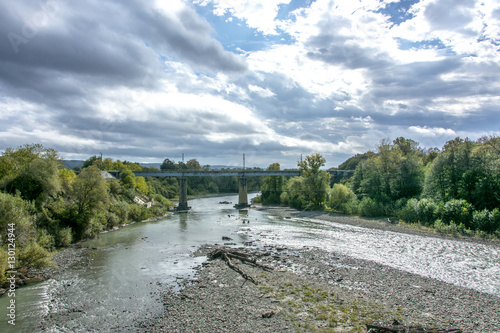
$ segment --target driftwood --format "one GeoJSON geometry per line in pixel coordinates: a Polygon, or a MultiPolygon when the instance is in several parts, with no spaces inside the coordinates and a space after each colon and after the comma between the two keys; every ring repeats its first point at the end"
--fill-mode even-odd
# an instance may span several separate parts
{"type": "Polygon", "coordinates": [[[462,329],[452,328],[446,329],[426,328],[419,326],[412,326],[406,327],[402,325],[395,325],[385,326],[373,324],[367,324],[367,333],[462,333],[462,329]]]}
{"type": "Polygon", "coordinates": [[[224,259],[229,267],[240,274],[246,280],[250,281],[257,285],[258,283],[250,276],[244,272],[237,266],[232,263],[231,258],[239,260],[244,263],[250,264],[257,267],[261,268],[265,270],[273,270],[273,268],[256,262],[256,259],[250,255],[246,253],[226,248],[219,248],[209,253],[208,258],[212,260],[219,258],[224,259]]]}

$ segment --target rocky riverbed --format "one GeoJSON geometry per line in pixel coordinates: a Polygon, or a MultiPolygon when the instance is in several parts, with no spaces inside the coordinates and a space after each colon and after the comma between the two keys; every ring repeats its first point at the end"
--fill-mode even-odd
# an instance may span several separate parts
{"type": "MultiPolygon", "coordinates": [[[[397,324],[418,327],[445,329],[457,328],[465,332],[500,332],[500,319],[498,312],[500,301],[498,297],[401,271],[369,261],[324,251],[319,248],[304,248],[294,249],[275,246],[262,249],[249,247],[240,248],[239,251],[256,256],[258,262],[275,268],[269,271],[233,260],[247,274],[257,281],[257,285],[246,280],[221,260],[209,261],[200,268],[195,281],[178,280],[182,291],[166,290],[163,296],[166,314],[154,321],[141,323],[143,331],[162,332],[366,332],[366,323],[386,325],[397,324]]],[[[272,213],[291,218],[312,218],[364,227],[437,237],[447,237],[412,228],[403,227],[383,221],[316,212],[304,212],[282,207],[258,207],[272,213]]],[[[214,248],[207,245],[198,250],[195,255],[207,256],[214,248]]],[[[481,240],[466,239],[462,241],[485,242],[481,240]]]]}
{"type": "MultiPolygon", "coordinates": [[[[500,320],[498,313],[500,298],[389,268],[378,264],[309,248],[297,249],[285,249],[277,247],[269,247],[263,250],[248,248],[238,250],[258,257],[258,262],[275,268],[269,271],[233,260],[244,272],[256,280],[257,285],[245,280],[239,273],[231,269],[221,260],[210,261],[199,270],[196,280],[179,282],[185,287],[179,292],[166,291],[163,297],[166,314],[152,322],[142,323],[142,330],[146,332],[312,332],[366,332],[366,323],[398,323],[410,326],[420,326],[430,328],[458,328],[465,332],[500,332],[500,320]]],[[[206,255],[213,250],[213,246],[203,246],[195,255],[206,255]]]]}

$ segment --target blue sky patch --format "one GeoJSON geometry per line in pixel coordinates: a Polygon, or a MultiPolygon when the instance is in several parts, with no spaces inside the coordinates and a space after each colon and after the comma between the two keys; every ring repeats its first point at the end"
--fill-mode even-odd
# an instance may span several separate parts
{"type": "Polygon", "coordinates": [[[403,0],[398,2],[392,2],[386,5],[385,9],[380,9],[378,12],[390,17],[390,21],[398,25],[408,20],[413,18],[413,14],[409,10],[412,6],[421,0],[403,0]]]}
{"type": "MultiPolygon", "coordinates": [[[[214,29],[216,33],[214,37],[221,43],[226,50],[238,53],[242,51],[251,52],[266,49],[268,46],[278,44],[291,44],[294,40],[289,34],[277,29],[278,35],[266,35],[254,28],[249,27],[246,22],[235,17],[228,13],[223,16],[218,16],[213,13],[214,8],[212,4],[205,6],[196,6],[196,11],[208,21],[214,29]]],[[[304,3],[305,1],[302,0],[293,2],[300,2],[304,3]]],[[[292,7],[294,9],[300,7],[292,7]]]]}

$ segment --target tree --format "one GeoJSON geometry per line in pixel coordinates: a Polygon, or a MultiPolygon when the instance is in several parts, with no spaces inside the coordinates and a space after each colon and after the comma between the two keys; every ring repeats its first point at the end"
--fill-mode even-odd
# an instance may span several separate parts
{"type": "Polygon", "coordinates": [[[148,195],[149,191],[149,188],[146,182],[144,177],[135,177],[136,185],[136,189],[140,192],[145,195],[148,195]]]}
{"type": "Polygon", "coordinates": [[[303,179],[302,188],[305,207],[308,208],[322,208],[326,201],[327,193],[329,189],[329,183],[330,177],[329,173],[319,169],[326,164],[326,160],[320,154],[306,155],[306,159],[298,163],[299,170],[301,170],[303,179]]]}
{"type": "Polygon", "coordinates": [[[129,170],[126,170],[120,173],[120,182],[123,187],[128,189],[135,190],[136,188],[136,177],[133,172],[129,170]]]}
{"type": "Polygon", "coordinates": [[[89,158],[85,161],[84,162],[82,166],[82,169],[89,167],[93,165],[95,165],[98,167],[102,166],[101,165],[101,158],[95,155],[89,158]]]}
{"type": "Polygon", "coordinates": [[[282,193],[281,198],[280,197],[282,203],[298,209],[303,209],[305,206],[305,201],[303,187],[303,182],[304,178],[301,176],[297,176],[289,179],[286,185],[286,191],[282,193]]]}
{"type": "Polygon", "coordinates": [[[82,170],[73,183],[73,195],[76,212],[76,225],[74,226],[76,230],[77,238],[81,238],[88,230],[91,225],[91,221],[98,213],[106,208],[109,202],[109,197],[105,180],[102,176],[100,171],[95,164],[82,170]]]}
{"type": "Polygon", "coordinates": [[[419,152],[419,143],[415,141],[410,139],[406,139],[403,137],[399,137],[394,140],[393,139],[393,144],[401,151],[403,155],[407,155],[412,154],[419,152]]]}
{"type": "Polygon", "coordinates": [[[419,196],[422,190],[423,172],[422,158],[423,154],[419,148],[417,142],[400,137],[392,142],[392,144],[387,141],[382,141],[378,147],[378,154],[363,162],[358,164],[351,182],[351,187],[360,199],[369,198],[374,200],[378,203],[388,204],[394,201],[419,196]]]}
{"type": "MultiPolygon", "coordinates": [[[[262,187],[261,185],[262,201],[263,204],[279,204],[281,195],[283,193],[284,177],[282,176],[267,176],[269,177],[264,177],[262,187]]],[[[267,171],[280,171],[280,163],[272,163],[267,169],[267,171]]]]}
{"type": "Polygon", "coordinates": [[[375,153],[371,151],[361,154],[357,154],[354,156],[347,159],[346,161],[339,165],[338,170],[355,170],[356,168],[362,161],[370,159],[374,157],[375,157],[375,153]]]}
{"type": "Polygon", "coordinates": [[[200,164],[196,159],[190,159],[186,164],[187,169],[192,170],[201,170],[203,169],[200,164]]]}
{"type": "Polygon", "coordinates": [[[326,164],[326,160],[319,154],[317,153],[315,154],[306,156],[306,159],[298,163],[299,170],[301,170],[304,177],[309,177],[307,176],[313,175],[319,172],[319,169],[326,164]]]}
{"type": "Polygon", "coordinates": [[[166,170],[164,171],[173,170],[178,170],[179,168],[179,166],[174,162],[167,158],[167,159],[164,160],[160,167],[160,170],[166,170]]]}
{"type": "Polygon", "coordinates": [[[61,166],[57,153],[52,149],[45,149],[42,145],[37,144],[33,145],[26,145],[13,149],[7,148],[3,155],[2,160],[4,177],[3,188],[8,193],[14,194],[18,193],[24,200],[35,201],[39,206],[43,206],[52,199],[56,197],[61,188],[61,182],[59,178],[59,169],[61,166]]]}

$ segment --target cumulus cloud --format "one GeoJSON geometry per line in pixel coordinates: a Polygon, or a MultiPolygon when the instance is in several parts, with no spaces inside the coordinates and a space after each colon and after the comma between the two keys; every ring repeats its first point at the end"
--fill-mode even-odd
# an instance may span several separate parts
{"type": "Polygon", "coordinates": [[[63,156],[82,158],[101,152],[112,157],[133,160],[160,159],[185,154],[208,164],[241,164],[241,153],[247,153],[247,160],[265,167],[276,160],[286,167],[293,167],[301,153],[321,152],[333,167],[351,155],[372,149],[383,137],[408,136],[426,145],[439,146],[455,135],[474,137],[500,130],[494,122],[500,102],[500,34],[500,7],[495,0],[439,0],[400,2],[389,0],[321,0],[300,2],[287,0],[256,0],[252,1],[200,0],[190,2],[179,0],[143,2],[136,0],[117,0],[74,2],[63,0],[0,2],[0,85],[0,150],[30,142],[41,142],[62,152],[63,156]],[[228,50],[237,50],[246,37],[259,44],[238,55],[228,50]]]}

